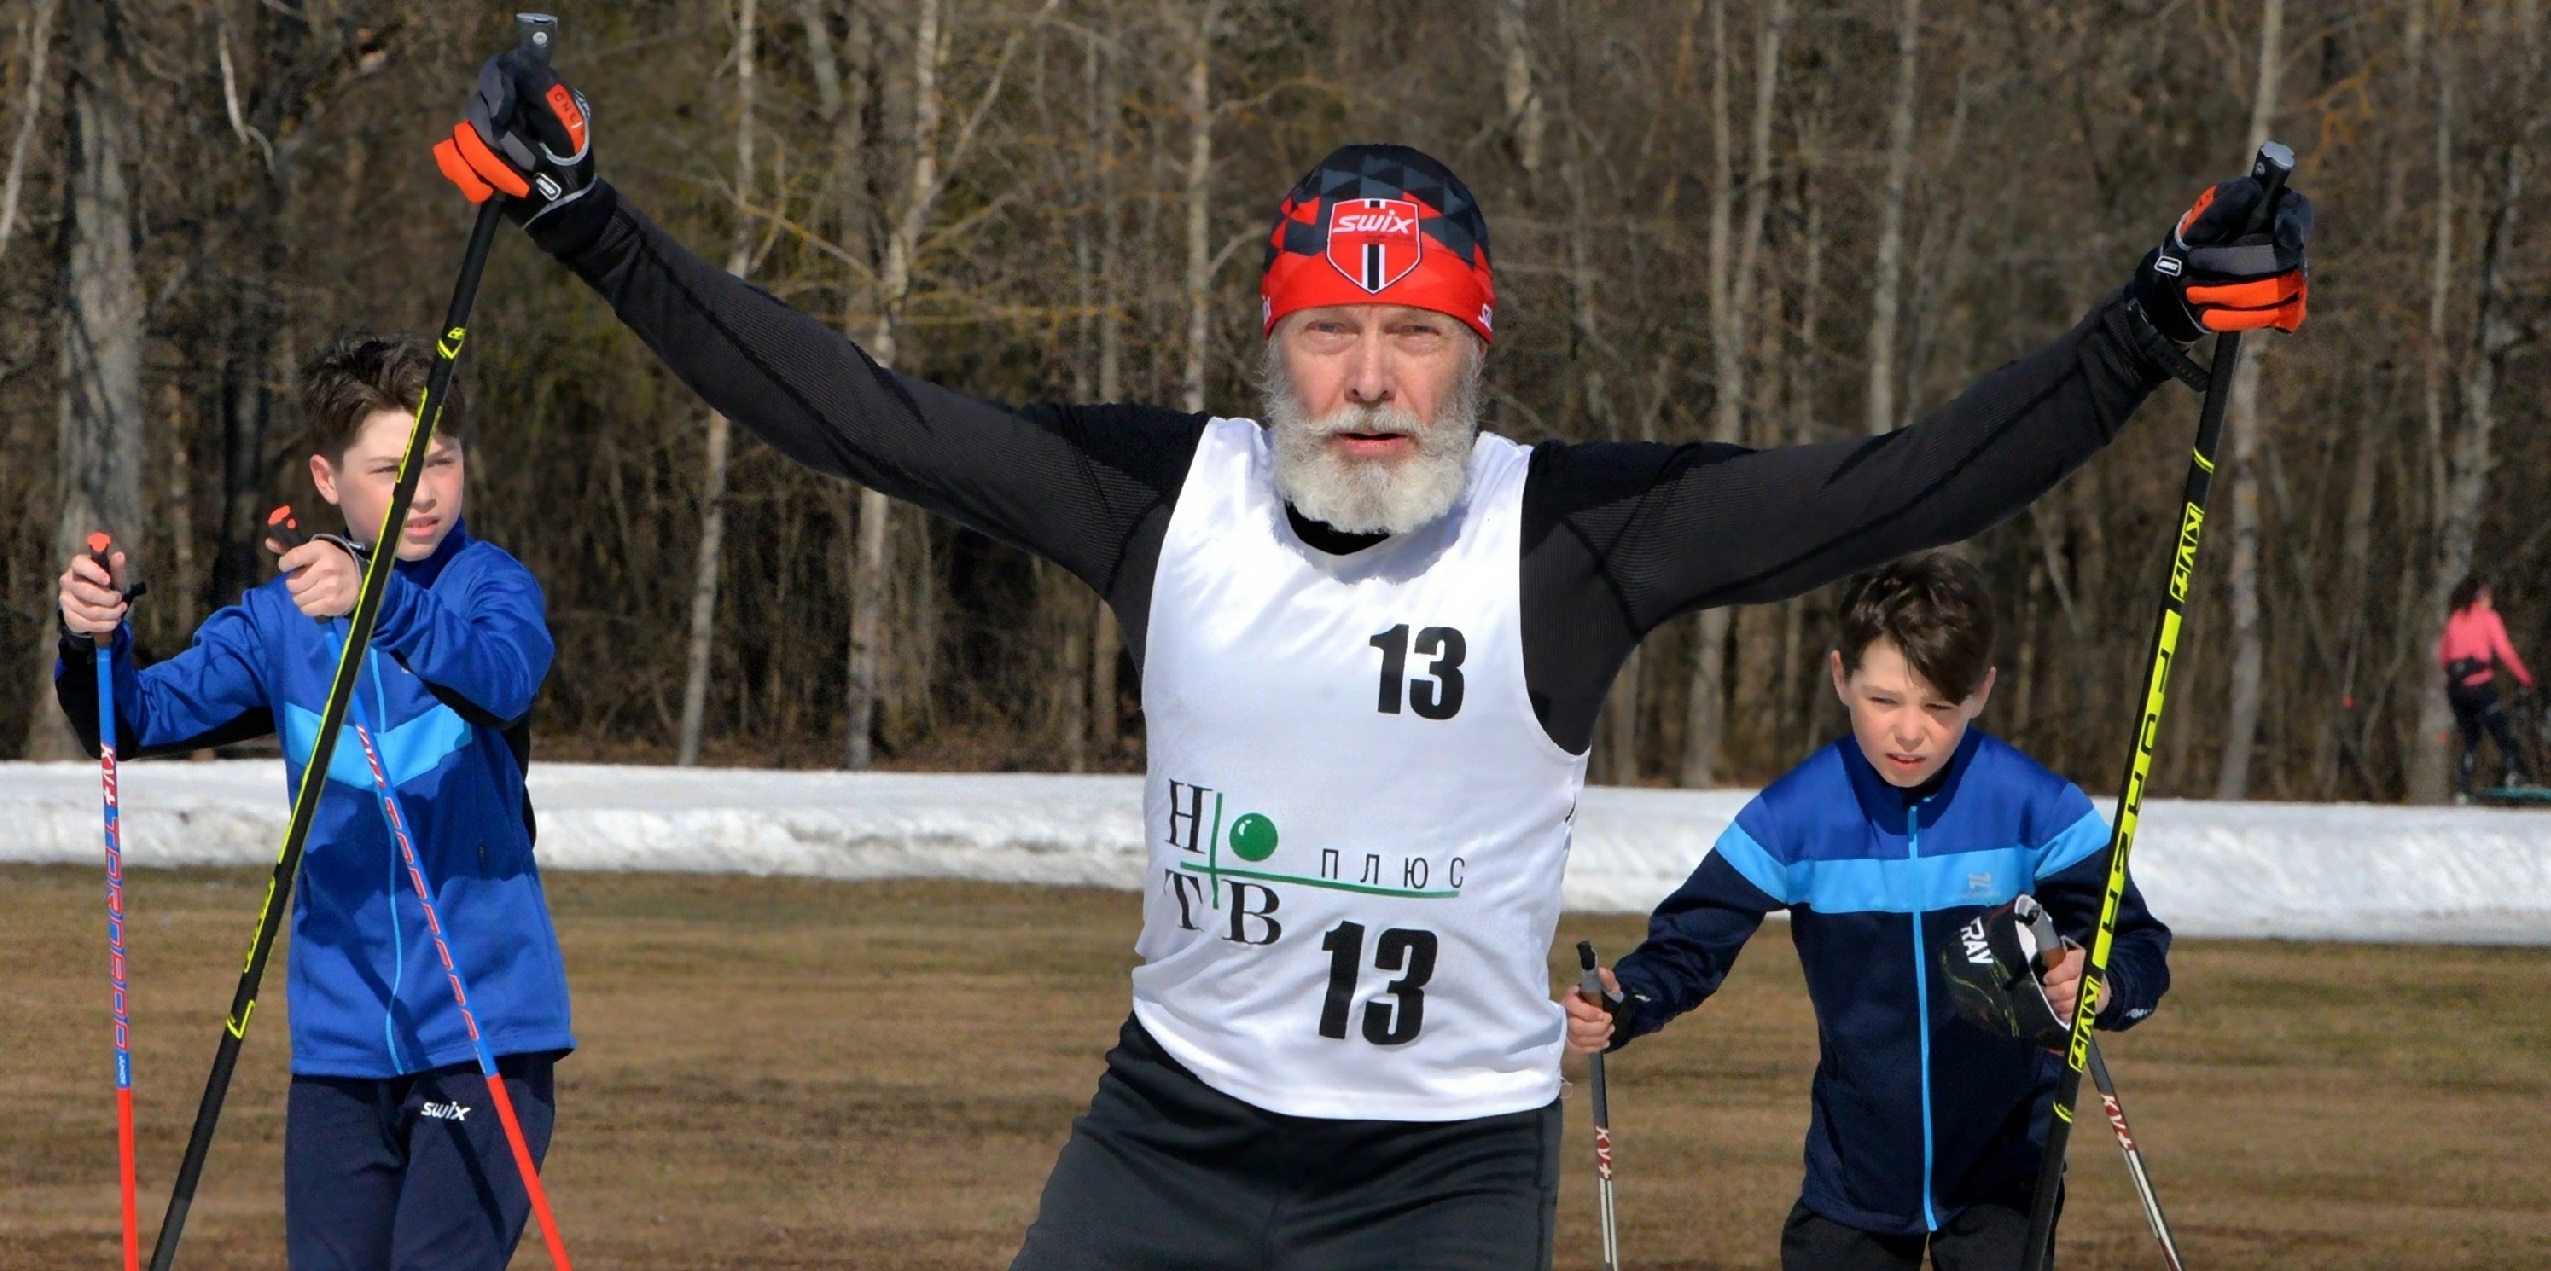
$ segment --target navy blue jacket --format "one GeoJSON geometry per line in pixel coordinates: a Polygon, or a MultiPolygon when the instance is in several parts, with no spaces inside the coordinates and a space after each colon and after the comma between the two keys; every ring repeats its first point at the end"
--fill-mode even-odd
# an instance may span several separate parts
{"type": "MultiPolygon", "coordinates": [[[[1956,1016],[1940,965],[1963,923],[2027,890],[2044,902],[2063,934],[2088,943],[2103,892],[2107,825],[2082,791],[2011,746],[1971,729],[1940,776],[1919,792],[1889,786],[1848,737],[1825,747],[1751,800],[1685,884],[1654,911],[1647,940],[1615,967],[1628,999],[1615,1045],[1656,1030],[1713,994],[1768,911],[1787,909],[1821,1033],[1802,1200],[1810,1210],[1861,1231],[1911,1235],[1939,1229],[1969,1205],[2023,1191],[2035,1180],[2059,1059],[2022,1039],[1990,1035],[1956,1016]]],[[[2168,934],[2130,883],[2118,919],[2099,1027],[2124,1028],[2152,1012],[2168,986],[2168,934]]]]}
{"type": "MultiPolygon", "coordinates": [[[[535,862],[526,786],[527,718],[554,654],[539,584],[515,558],[456,525],[430,558],[396,564],[348,721],[373,733],[487,1043],[497,1055],[572,1049],[566,976],[535,862]]],[[[311,1076],[386,1078],[474,1060],[474,1052],[378,802],[364,752],[351,726],[340,733],[294,899],[288,990],[293,1072],[311,1076]]],[[[280,731],[284,743],[288,799],[309,756],[348,623],[321,623],[299,613],[279,576],[206,619],[187,651],[137,671],[127,628],[114,635],[118,736],[126,755],[173,751],[280,731]]],[[[93,656],[86,641],[65,641],[56,694],[92,751],[97,743],[93,656]]]]}

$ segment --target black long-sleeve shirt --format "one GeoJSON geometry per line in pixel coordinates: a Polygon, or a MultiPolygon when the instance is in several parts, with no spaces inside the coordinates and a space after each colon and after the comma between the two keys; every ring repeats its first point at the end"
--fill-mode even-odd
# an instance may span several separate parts
{"type": "MultiPolygon", "coordinates": [[[[1969,538],[2019,511],[2107,443],[2166,373],[2139,348],[2121,296],[2106,300],[2069,333],[1988,375],[1946,406],[1897,433],[1764,451],[1717,443],[1539,443],[1524,490],[1520,585],[1525,671],[1536,714],[1558,745],[1582,753],[1614,673],[1649,630],[1696,608],[1782,599],[1916,550],[1969,538]]],[[[1161,542],[1208,416],[1139,405],[999,405],[882,368],[843,335],[693,255],[603,183],[581,200],[540,222],[534,239],[590,283],[681,380],[723,413],[800,463],[859,482],[1056,562],[1096,588],[1111,604],[1139,660],[1161,542]]],[[[1371,541],[1309,527],[1313,544],[1347,551],[1371,541]]]]}

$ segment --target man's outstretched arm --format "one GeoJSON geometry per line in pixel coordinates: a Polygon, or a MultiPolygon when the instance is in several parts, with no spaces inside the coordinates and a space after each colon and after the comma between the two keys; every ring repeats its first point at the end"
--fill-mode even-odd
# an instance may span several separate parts
{"type": "Polygon", "coordinates": [[[801,464],[853,480],[1059,562],[1110,595],[1125,546],[1151,517],[1165,518],[1201,434],[1202,417],[1143,406],[1006,408],[881,368],[845,336],[692,254],[605,184],[596,183],[585,196],[530,226],[535,241],[586,280],[678,377],[712,406],[801,464]]]}
{"type": "Polygon", "coordinates": [[[2132,347],[2122,295],[2103,304],[2065,336],[1984,376],[1959,397],[1912,426],[1892,433],[1761,451],[1727,445],[1546,447],[1536,457],[1556,530],[1598,556],[1642,632],[1693,608],[1780,600],[1916,550],[1970,538],[2022,509],[2099,451],[2166,375],[2158,365],[2132,347]]]}
{"type": "Polygon", "coordinates": [[[2235,238],[2261,191],[2247,177],[2211,188],[2139,269],[2134,284],[2102,302],[2062,337],[1993,371],[1915,425],[1891,433],[1760,451],[1720,443],[1545,445],[1536,450],[1525,502],[1525,648],[1536,704],[1554,741],[1582,751],[1612,672],[1643,635],[1676,616],[1699,608],[1780,600],[1915,551],[1971,538],[2021,510],[2098,452],[2168,376],[2163,354],[2205,332],[2273,326],[2292,331],[2303,319],[2304,253],[2313,220],[2308,199],[2288,190],[2269,233],[2235,238]]]}

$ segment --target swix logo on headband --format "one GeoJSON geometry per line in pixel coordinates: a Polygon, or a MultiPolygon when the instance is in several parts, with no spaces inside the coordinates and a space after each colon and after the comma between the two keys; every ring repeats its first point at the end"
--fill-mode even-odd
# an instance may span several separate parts
{"type": "Polygon", "coordinates": [[[1424,240],[1419,230],[1419,208],[1411,201],[1386,199],[1360,199],[1340,202],[1331,211],[1326,244],[1326,259],[1346,277],[1367,293],[1380,293],[1416,268],[1424,256],[1424,240]]]}

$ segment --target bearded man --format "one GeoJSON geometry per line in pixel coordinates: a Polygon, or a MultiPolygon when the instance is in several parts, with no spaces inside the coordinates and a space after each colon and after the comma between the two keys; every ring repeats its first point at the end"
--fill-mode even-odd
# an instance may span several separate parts
{"type": "Polygon", "coordinates": [[[1133,405],[1000,406],[881,368],[835,331],[699,260],[593,176],[582,101],[535,62],[509,53],[488,64],[466,121],[437,150],[442,169],[476,201],[500,190],[537,243],[588,281],[688,386],[791,458],[911,502],[1068,568],[1112,604],[1143,674],[1150,862],[1132,1010],[1094,1099],[1057,1161],[1015,1269],[1517,1270],[1549,1266],[1559,1166],[1562,1018],[1545,965],[1593,723],[1613,674],[1647,631],[1698,607],[1779,600],[1911,551],[1966,538],[2015,513],[2102,447],[2164,376],[2162,333],[2299,322],[2308,205],[2290,196],[2278,232],[2222,260],[2188,249],[2226,239],[2259,194],[2254,182],[2218,186],[2123,291],[2049,345],[1994,372],[1925,421],[1890,435],[1759,452],[1721,444],[1519,444],[1479,430],[1480,379],[1496,316],[1487,227],[1469,191],[1440,163],[1404,146],[1349,145],[1294,186],[1272,229],[1263,283],[1264,423],[1133,405]]]}

